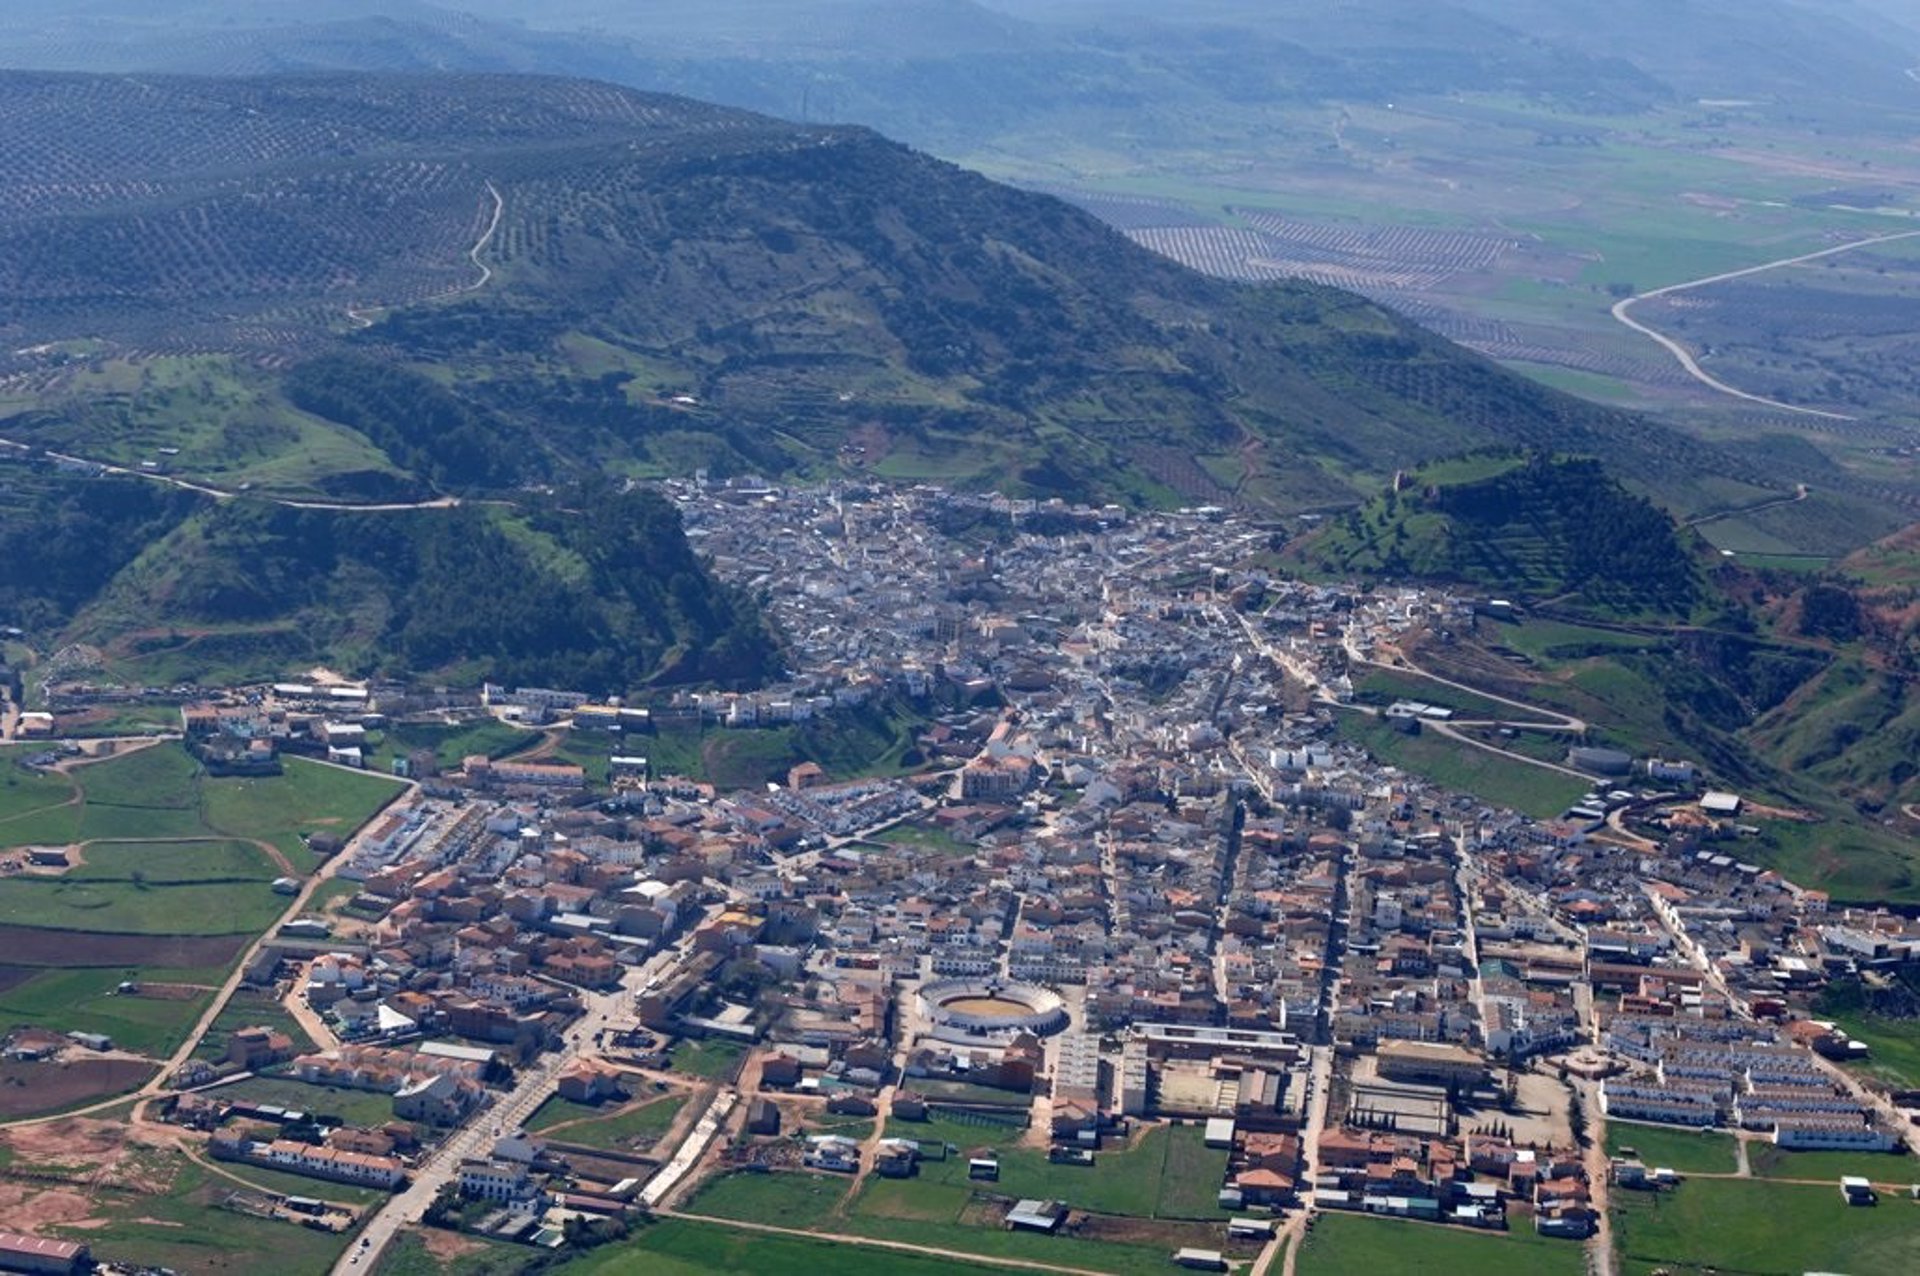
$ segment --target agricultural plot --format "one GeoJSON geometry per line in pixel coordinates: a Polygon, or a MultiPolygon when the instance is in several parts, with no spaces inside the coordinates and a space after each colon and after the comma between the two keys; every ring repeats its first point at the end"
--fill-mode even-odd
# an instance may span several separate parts
{"type": "Polygon", "coordinates": [[[285,762],[283,774],[277,777],[208,779],[204,781],[204,810],[207,823],[220,832],[268,841],[297,869],[309,870],[317,864],[302,842],[302,834],[326,832],[342,837],[349,836],[403,790],[394,780],[289,757],[285,762]]]}
{"type": "Polygon", "coordinates": [[[314,1043],[301,1026],[276,998],[267,993],[242,988],[236,991],[213,1021],[194,1051],[197,1057],[210,1060],[224,1058],[232,1032],[251,1027],[264,1026],[286,1034],[293,1040],[295,1052],[304,1053],[314,1050],[314,1043]]]}
{"type": "Polygon", "coordinates": [[[715,1178],[701,1188],[685,1209],[690,1213],[715,1218],[760,1222],[778,1219],[783,1226],[801,1229],[819,1228],[845,1197],[849,1183],[845,1177],[795,1171],[763,1173],[734,1173],[715,1178]]]}
{"type": "Polygon", "coordinates": [[[634,1152],[649,1150],[670,1128],[689,1099],[682,1093],[623,1105],[610,1104],[602,1108],[570,1103],[555,1097],[545,1102],[528,1123],[528,1129],[542,1132],[555,1141],[600,1149],[634,1152]]]}
{"type": "Polygon", "coordinates": [[[1627,1150],[1650,1168],[1667,1167],[1682,1173],[1733,1173],[1736,1167],[1736,1152],[1733,1135],[1713,1132],[1694,1133],[1667,1126],[1639,1125],[1610,1120],[1607,1126],[1606,1146],[1609,1156],[1627,1156],[1627,1150]]]}
{"type": "MultiPolygon", "coordinates": [[[[98,1033],[110,1037],[117,1048],[158,1057],[178,1045],[209,1002],[214,987],[181,979],[165,969],[82,969],[32,969],[25,979],[0,992],[0,1022],[98,1033]],[[121,993],[120,985],[137,979],[140,992],[121,993]]],[[[5,967],[11,973],[22,968],[5,967]]]]}
{"type": "Polygon", "coordinates": [[[1080,206],[1116,228],[1128,232],[1142,230],[1189,226],[1202,227],[1215,224],[1191,206],[1173,200],[1100,193],[1071,188],[1041,186],[1034,188],[1080,206]]]}
{"type": "Polygon", "coordinates": [[[0,839],[7,839],[10,844],[9,826],[34,816],[58,809],[72,801],[75,795],[74,785],[63,776],[31,769],[24,765],[26,759],[41,753],[41,749],[22,746],[0,747],[0,839]]]}
{"type": "Polygon", "coordinates": [[[257,934],[280,917],[286,901],[272,894],[261,879],[181,882],[146,882],[136,876],[112,880],[73,880],[17,877],[0,881],[0,924],[50,928],[72,933],[100,932],[127,935],[257,934]]]}
{"type": "Polygon", "coordinates": [[[1792,405],[1851,415],[1904,411],[1920,384],[1914,371],[1920,346],[1911,322],[1914,289],[1920,286],[1920,259],[1890,244],[1651,299],[1636,304],[1633,317],[1693,349],[1709,373],[1739,389],[1792,405]]]}
{"type": "Polygon", "coordinates": [[[1920,1268],[1920,1204],[1883,1195],[1879,1208],[1852,1208],[1841,1199],[1836,1182],[1814,1186],[1738,1179],[1695,1179],[1668,1193],[1615,1193],[1612,1205],[1617,1247],[1627,1273],[1644,1276],[1661,1267],[1676,1276],[1701,1276],[1710,1271],[1751,1273],[1755,1276],[1787,1276],[1809,1271],[1906,1272],[1920,1268]]]}
{"type": "Polygon", "coordinates": [[[805,1172],[737,1173],[710,1181],[688,1207],[692,1213],[745,1221],[790,1220],[793,1227],[943,1248],[991,1259],[1017,1259],[1120,1274],[1163,1271],[1169,1251],[1184,1246],[1220,1246],[1221,1234],[1214,1199],[1225,1170],[1226,1153],[1204,1147],[1200,1129],[1152,1129],[1130,1148],[1109,1148],[1092,1168],[1052,1165],[1041,1151],[1017,1146],[1021,1124],[965,1121],[946,1116],[926,1122],[890,1122],[888,1135],[916,1140],[927,1150],[913,1179],[869,1178],[843,1210],[848,1180],[805,1172]],[[1089,1212],[1070,1236],[1007,1232],[998,1220],[1006,1203],[1018,1197],[1052,1198],[1089,1212]],[[987,1185],[968,1180],[966,1154],[997,1147],[1002,1172],[998,1181],[987,1185]]]}
{"type": "Polygon", "coordinates": [[[836,1226],[843,1233],[964,1252],[987,1261],[1004,1258],[1130,1276],[1156,1276],[1167,1271],[1170,1252],[1182,1247],[1221,1248],[1222,1228],[1217,1224],[1176,1223],[1104,1216],[1091,1219],[1076,1233],[1051,1235],[1005,1231],[1001,1222],[1004,1209],[961,1188],[938,1186],[923,1192],[911,1192],[912,1180],[871,1180],[856,1201],[852,1215],[836,1226]]]}
{"type": "Polygon", "coordinates": [[[423,1227],[416,1231],[402,1231],[388,1247],[375,1270],[376,1276],[522,1276],[527,1260],[526,1251],[519,1246],[485,1241],[470,1237],[423,1227]]]}
{"type": "Polygon", "coordinates": [[[403,723],[390,728],[370,741],[370,768],[386,772],[395,758],[403,758],[416,751],[430,751],[441,769],[456,769],[467,755],[481,754],[498,759],[539,743],[540,735],[487,718],[481,721],[451,725],[432,723],[403,723]]]}
{"type": "Polygon", "coordinates": [[[1138,1218],[1210,1219],[1224,1217],[1215,1199],[1225,1177],[1227,1153],[1205,1147],[1201,1128],[1156,1126],[1138,1137],[1130,1148],[1112,1145],[1099,1153],[1093,1167],[1051,1164],[1042,1150],[1016,1146],[1021,1129],[963,1124],[948,1118],[927,1122],[889,1122],[889,1136],[944,1143],[960,1150],[959,1154],[923,1162],[916,1177],[895,1190],[906,1201],[923,1194],[930,1200],[944,1200],[950,1189],[965,1195],[971,1189],[965,1153],[994,1148],[1000,1163],[1000,1177],[990,1190],[1001,1196],[1059,1200],[1079,1210],[1138,1218]]]}
{"type": "Polygon", "coordinates": [[[137,1060],[80,1058],[53,1065],[32,1063],[0,1062],[0,1120],[43,1116],[82,1108],[141,1087],[156,1072],[153,1065],[137,1060]]]}
{"type": "Polygon", "coordinates": [[[737,1042],[716,1039],[710,1040],[680,1039],[671,1049],[669,1056],[670,1066],[677,1072],[703,1079],[715,1079],[728,1075],[738,1064],[746,1049],[737,1042]]]}
{"type": "Polygon", "coordinates": [[[851,1244],[730,1229],[723,1225],[672,1219],[645,1225],[629,1240],[573,1260],[560,1269],[569,1276],[620,1276],[636,1270],[660,1276],[717,1276],[750,1271],[762,1276],[812,1276],[825,1271],[840,1276],[934,1276],[1008,1270],[987,1262],[976,1263],[851,1244]]]}
{"type": "Polygon", "coordinates": [[[1297,1260],[1301,1276],[1336,1276],[1364,1272],[1421,1272],[1436,1276],[1579,1276],[1586,1271],[1582,1247],[1572,1242],[1538,1239],[1528,1229],[1500,1235],[1381,1218],[1321,1213],[1313,1221],[1297,1260]]]}
{"type": "Polygon", "coordinates": [[[1749,1144],[1748,1154],[1752,1172],[1756,1177],[1781,1181],[1810,1180],[1826,1184],[1844,1176],[1858,1176],[1903,1192],[1920,1179],[1920,1161],[1903,1152],[1872,1152],[1783,1149],[1771,1143],[1756,1141],[1749,1144]]]}
{"type": "Polygon", "coordinates": [[[392,1097],[384,1093],[310,1084],[288,1077],[255,1076],[221,1089],[220,1094],[226,1099],[275,1105],[306,1113],[337,1117],[353,1125],[376,1127],[393,1119],[392,1097]]]}
{"type": "MultiPolygon", "coordinates": [[[[57,815],[65,821],[71,867],[61,874],[0,877],[0,938],[7,964],[0,967],[0,1020],[101,1033],[129,1051],[160,1056],[178,1045],[247,943],[283,915],[288,901],[269,888],[275,877],[313,865],[297,834],[324,828],[349,834],[399,789],[393,782],[291,759],[283,776],[254,779],[210,779],[179,746],[162,744],[75,768],[68,776],[29,776],[11,791],[21,819],[0,826],[0,846],[57,815]]],[[[215,1048],[242,1018],[304,1035],[271,1007],[241,1003],[216,1023],[207,1048],[215,1048]]]]}

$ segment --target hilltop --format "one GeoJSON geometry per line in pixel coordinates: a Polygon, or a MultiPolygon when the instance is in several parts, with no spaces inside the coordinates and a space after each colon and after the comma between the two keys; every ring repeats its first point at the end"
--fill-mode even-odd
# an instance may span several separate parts
{"type": "Polygon", "coordinates": [[[751,600],[716,583],[692,552],[674,508],[651,492],[590,483],[506,505],[373,512],[295,509],[255,500],[216,501],[129,478],[85,479],[26,473],[17,464],[0,503],[0,613],[41,633],[99,648],[113,677],[156,685],[260,679],[321,663],[359,674],[556,684],[615,694],[653,683],[755,684],[774,669],[775,649],[751,600]]]}
{"type": "Polygon", "coordinates": [[[856,128],[819,128],[588,82],[491,76],[320,75],[238,80],[0,75],[0,119],[11,138],[0,173],[0,344],[9,350],[0,435],[128,465],[163,453],[180,473],[255,490],[370,497],[506,489],[586,470],[645,475],[693,468],[818,476],[852,470],[1086,500],[1235,503],[1272,512],[1352,504],[1397,469],[1483,445],[1606,456],[1617,473],[1673,501],[1688,499],[1678,475],[1716,474],[1759,492],[1779,482],[1710,443],[1522,381],[1356,296],[1307,284],[1238,285],[1190,273],[1056,199],[999,185],[856,128]]]}
{"type": "Polygon", "coordinates": [[[1536,455],[1461,458],[1411,471],[1371,502],[1333,521],[1292,548],[1297,560],[1335,574],[1460,582],[1519,600],[1548,601],[1605,614],[1683,617],[1707,594],[1699,568],[1670,517],[1624,487],[1592,459],[1558,459],[1536,455]]]}

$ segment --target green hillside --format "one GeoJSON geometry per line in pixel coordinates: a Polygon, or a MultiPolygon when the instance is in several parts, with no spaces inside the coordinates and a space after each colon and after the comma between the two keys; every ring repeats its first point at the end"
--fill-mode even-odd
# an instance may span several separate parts
{"type": "Polygon", "coordinates": [[[1570,607],[1606,614],[1684,616],[1705,596],[1701,574],[1672,520],[1649,502],[1627,491],[1594,460],[1474,456],[1412,471],[1378,498],[1332,522],[1294,549],[1298,557],[1322,570],[1351,575],[1454,581],[1520,600],[1555,601],[1570,607]]]}
{"type": "Polygon", "coordinates": [[[1920,799],[1920,701],[1913,698],[1911,676],[1873,669],[1855,655],[1839,660],[1787,702],[1759,720],[1750,734],[1754,743],[1787,770],[1813,778],[1865,809],[1882,812],[1920,799]]]}
{"type": "Polygon", "coordinates": [[[12,389],[0,396],[0,436],[129,465],[163,455],[171,469],[233,486],[365,500],[412,492],[497,490],[586,470],[643,475],[696,468],[816,476],[855,470],[1036,494],[1169,505],[1202,501],[1278,511],[1351,504],[1399,468],[1485,445],[1604,456],[1619,474],[1684,507],[1703,473],[1758,500],[1782,481],[1710,443],[1522,381],[1353,295],[1302,283],[1243,286],[1190,273],[1059,200],[1002,186],[859,129],[798,126],[700,103],[576,81],[498,77],[297,76],[247,81],[10,74],[0,76],[9,140],[0,168],[0,346],[12,389]]]}
{"type": "Polygon", "coordinates": [[[563,685],[614,693],[655,681],[755,682],[768,672],[774,653],[752,602],[717,585],[691,551],[673,507],[651,492],[587,483],[506,504],[377,512],[299,509],[250,500],[210,501],[133,480],[53,479],[17,522],[0,518],[0,600],[15,614],[100,647],[123,678],[160,684],[272,677],[319,661],[360,674],[429,675],[563,685]],[[51,515],[34,535],[35,510],[51,515]]]}

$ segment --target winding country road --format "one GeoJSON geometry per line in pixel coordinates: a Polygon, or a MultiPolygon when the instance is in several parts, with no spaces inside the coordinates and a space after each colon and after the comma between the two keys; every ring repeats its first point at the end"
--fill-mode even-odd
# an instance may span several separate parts
{"type": "Polygon", "coordinates": [[[1766,499],[1751,505],[1702,515],[1686,520],[1682,525],[1687,528],[1696,528],[1715,522],[1750,515],[1789,504],[1805,501],[1811,495],[1811,489],[1805,482],[1797,483],[1794,494],[1766,499]]]}
{"type": "MultiPolygon", "coordinates": [[[[480,272],[479,278],[469,284],[459,286],[442,295],[455,296],[476,292],[490,283],[495,273],[481,256],[496,234],[504,213],[504,198],[493,182],[489,178],[483,183],[494,204],[488,225],[468,253],[469,260],[480,272]]],[[[374,320],[370,316],[390,307],[380,305],[364,307],[347,307],[345,313],[355,327],[364,329],[373,326],[374,320]]]]}
{"type": "MultiPolygon", "coordinates": [[[[254,499],[292,509],[341,512],[399,512],[454,508],[463,504],[459,497],[447,496],[412,502],[360,503],[294,499],[219,487],[208,483],[48,450],[43,455],[56,462],[92,468],[99,473],[144,478],[221,501],[254,499]]],[[[504,197],[489,178],[484,186],[494,205],[487,227],[466,255],[480,273],[477,279],[444,295],[451,296],[475,292],[485,287],[494,278],[494,271],[483,259],[483,254],[495,236],[504,215],[504,197]]],[[[387,307],[349,308],[345,311],[356,327],[370,327],[374,321],[366,316],[387,307]]],[[[32,444],[0,437],[0,445],[29,453],[41,451],[32,444]]]]}
{"type": "MultiPolygon", "coordinates": [[[[462,503],[459,497],[444,496],[425,501],[364,504],[293,499],[223,488],[192,480],[48,450],[43,454],[54,461],[90,467],[104,474],[148,479],[219,500],[254,499],[294,509],[354,512],[394,512],[458,507],[462,503]]],[[[0,444],[32,452],[31,445],[0,437],[0,444]]]]}
{"type": "Polygon", "coordinates": [[[1691,377],[1717,392],[1742,400],[1782,411],[1834,421],[1853,421],[1858,419],[1846,414],[1784,403],[1735,388],[1707,373],[1683,345],[1655,329],[1632,318],[1628,311],[1639,302],[1684,292],[1731,280],[1838,255],[1868,246],[1920,236],[1920,231],[1907,231],[1873,237],[1821,250],[1663,287],[1618,301],[1611,309],[1612,316],[1623,325],[1650,338],[1671,353],[1691,377]]]}

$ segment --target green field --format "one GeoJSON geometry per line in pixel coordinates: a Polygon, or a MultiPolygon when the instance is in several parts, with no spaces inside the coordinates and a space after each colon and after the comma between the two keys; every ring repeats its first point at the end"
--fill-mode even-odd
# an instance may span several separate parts
{"type": "Polygon", "coordinates": [[[1594,654],[1623,650],[1636,650],[1657,645],[1663,640],[1644,635],[1532,617],[1518,623],[1482,627],[1478,633],[1488,642],[1509,647],[1535,659],[1575,659],[1594,654]]]}
{"type": "Polygon", "coordinates": [[[31,775],[15,765],[5,768],[11,784],[0,792],[0,846],[81,841],[147,842],[156,839],[256,839],[270,843],[299,868],[312,868],[313,860],[298,835],[322,830],[348,835],[401,790],[396,781],[296,758],[286,758],[281,776],[210,778],[181,745],[168,743],[140,749],[75,768],[70,778],[31,775]],[[59,805],[77,792],[82,800],[74,807],[59,805]]]}
{"type": "MultiPolygon", "coordinates": [[[[106,1034],[131,1051],[160,1055],[176,1047],[199,1016],[247,939],[266,930],[284,914],[288,901],[269,886],[285,870],[276,855],[301,872],[316,864],[299,835],[324,829],[350,835],[401,788],[391,781],[290,758],[283,776],[213,779],[176,743],[129,751],[75,768],[71,778],[33,776],[6,762],[0,846],[81,841],[75,865],[61,876],[17,875],[0,880],[0,924],[16,927],[16,960],[28,973],[0,986],[0,1021],[106,1034]],[[61,945],[71,942],[73,960],[93,963],[78,969],[57,965],[61,945]],[[136,996],[115,993],[123,979],[142,985],[136,996]],[[168,959],[201,967],[183,972],[157,966],[168,959]],[[166,983],[199,987],[163,990],[166,983]]],[[[202,1058],[218,1057],[231,1030],[253,1021],[286,1030],[304,1045],[306,1038],[279,1008],[240,1002],[222,1014],[200,1051],[202,1058]]]]}
{"type": "Polygon", "coordinates": [[[30,770],[23,764],[26,758],[37,755],[44,750],[23,746],[0,748],[0,839],[8,839],[10,826],[31,816],[57,810],[74,796],[74,786],[64,776],[30,770]]]}
{"type": "Polygon", "coordinates": [[[312,1085],[287,1077],[255,1076],[220,1089],[220,1097],[237,1101],[242,1100],[274,1105],[315,1114],[337,1116],[353,1125],[373,1128],[393,1120],[392,1098],[389,1094],[327,1086],[312,1085]]]}
{"type": "Polygon", "coordinates": [[[462,1251],[456,1258],[442,1259],[429,1250],[422,1231],[408,1230],[400,1233],[384,1252],[378,1265],[369,1276],[520,1276],[529,1261],[528,1251],[520,1246],[481,1241],[471,1237],[460,1237],[457,1242],[462,1251]]]}
{"type": "MultiPolygon", "coordinates": [[[[1000,1176],[993,1189],[998,1195],[1059,1200],[1082,1210],[1140,1218],[1224,1218],[1215,1198],[1225,1178],[1228,1155],[1224,1150],[1204,1148],[1203,1131],[1199,1126],[1155,1126],[1139,1136],[1130,1147],[1108,1146],[1097,1154],[1095,1165],[1088,1167],[1052,1164],[1043,1151],[1016,1146],[1021,1130],[1002,1132],[946,1118],[923,1122],[889,1121],[888,1136],[953,1145],[963,1153],[993,1148],[999,1152],[1000,1176]]],[[[970,1189],[965,1154],[923,1162],[915,1179],[902,1182],[895,1190],[904,1197],[939,1187],[970,1189]]]]}
{"type": "Polygon", "coordinates": [[[265,840],[281,850],[296,867],[312,868],[317,863],[301,842],[301,834],[328,832],[344,838],[354,832],[403,790],[395,780],[368,773],[361,773],[297,758],[287,758],[282,775],[274,777],[205,779],[204,784],[204,812],[207,825],[220,832],[265,840]]]}
{"type": "Polygon", "coordinates": [[[955,837],[945,830],[933,825],[915,822],[907,822],[885,830],[870,839],[888,846],[909,847],[957,856],[971,856],[977,852],[977,847],[955,837]]]}
{"type": "Polygon", "coordinates": [[[1384,706],[1399,700],[1413,700],[1451,709],[1461,718],[1525,722],[1547,722],[1551,720],[1546,714],[1536,713],[1447,685],[1414,673],[1392,669],[1370,668],[1355,685],[1355,699],[1361,703],[1384,706]]]}
{"type": "MultiPolygon", "coordinates": [[[[150,1151],[138,1155],[144,1166],[164,1188],[156,1195],[104,1184],[92,1188],[92,1216],[104,1220],[103,1226],[72,1227],[54,1224],[50,1232],[89,1244],[96,1256],[130,1264],[170,1268],[186,1276],[230,1276],[234,1273],[269,1271],[285,1276],[323,1276],[346,1248],[346,1239],[287,1223],[259,1219],[221,1207],[237,1185],[173,1153],[150,1151]]],[[[309,1195],[330,1195],[334,1186],[301,1178],[309,1195]]]]}
{"type": "Polygon", "coordinates": [[[1709,1271],[1751,1273],[1757,1276],[1798,1276],[1801,1272],[1902,1273],[1920,1270],[1920,1203],[1883,1195],[1877,1208],[1850,1207],[1841,1199],[1836,1185],[1806,1186],[1752,1180],[1696,1179],[1671,1192],[1615,1193],[1613,1214],[1617,1247],[1627,1274],[1644,1276],[1661,1267],[1678,1276],[1700,1276],[1709,1271]]]}
{"type": "Polygon", "coordinates": [[[727,1075],[745,1054],[745,1047],[737,1042],[719,1039],[701,1039],[683,1038],[676,1042],[669,1052],[670,1065],[674,1071],[705,1079],[716,1079],[727,1075]]]}
{"type": "Polygon", "coordinates": [[[215,1018],[194,1052],[196,1057],[212,1060],[224,1058],[231,1032],[254,1026],[264,1026],[287,1034],[292,1039],[296,1053],[305,1053],[314,1049],[314,1044],[300,1025],[270,993],[241,988],[236,990],[215,1018]]]}
{"type": "Polygon", "coordinates": [[[1781,1149],[1768,1142],[1755,1141],[1749,1144],[1749,1159],[1752,1172],[1757,1177],[1780,1180],[1817,1180],[1834,1183],[1842,1176],[1864,1177],[1877,1184],[1890,1184],[1905,1187],[1920,1181],[1920,1161],[1910,1155],[1896,1152],[1878,1153],[1854,1151],[1808,1150],[1781,1149]]]}
{"type": "Polygon", "coordinates": [[[904,1202],[892,1190],[913,1187],[914,1180],[872,1180],[863,1189],[851,1216],[837,1227],[843,1232],[873,1238],[958,1251],[986,1259],[1016,1259],[1128,1276],[1159,1276],[1169,1270],[1169,1253],[1183,1246],[1218,1248],[1223,1234],[1219,1226],[1166,1223],[1136,1225],[1133,1234],[1139,1239],[1124,1241],[1097,1240],[1075,1236],[1006,1231],[996,1224],[997,1211],[977,1204],[968,1190],[948,1186],[904,1202]]]}
{"type": "Polygon", "coordinates": [[[553,1140],[595,1148],[618,1150],[640,1150],[650,1147],[669,1129],[689,1098],[684,1094],[673,1094],[622,1107],[610,1104],[600,1108],[570,1103],[555,1096],[546,1101],[527,1124],[527,1129],[543,1132],[553,1140]]]}
{"type": "Polygon", "coordinates": [[[1204,1148],[1199,1128],[1150,1130],[1131,1150],[1106,1151],[1095,1169],[1052,1166],[1041,1152],[1011,1146],[1018,1133],[944,1119],[927,1122],[892,1122],[887,1133],[933,1146],[951,1142],[962,1154],[924,1159],[911,1179],[867,1178],[844,1215],[840,1209],[852,1180],[807,1172],[735,1173],[708,1182],[689,1206],[690,1212],[743,1221],[779,1221],[782,1226],[861,1235],[999,1258],[1024,1259],[1100,1271],[1147,1273],[1163,1270],[1173,1248],[1220,1242],[1219,1223],[1170,1221],[1173,1216],[1218,1220],[1214,1200],[1224,1172],[1226,1153],[1204,1148]],[[1026,1195],[1059,1199],[1089,1211],[1131,1215],[1125,1241],[1011,1232],[997,1225],[998,1201],[1026,1195]],[[965,1152],[996,1146],[996,1133],[1002,1141],[1000,1181],[982,1185],[967,1181],[965,1152]]]}
{"type": "Polygon", "coordinates": [[[1623,1156],[1625,1147],[1635,1148],[1635,1154],[1649,1169],[1667,1167],[1682,1173],[1732,1173],[1737,1168],[1735,1142],[1733,1135],[1715,1132],[1692,1133],[1675,1128],[1608,1121],[1606,1147],[1609,1156],[1623,1156]]]}
{"type": "MultiPolygon", "coordinates": [[[[286,901],[270,892],[263,881],[170,883],[132,879],[84,880],[15,877],[0,881],[0,924],[119,934],[208,935],[258,933],[273,923],[284,911],[286,901]]],[[[154,845],[155,859],[163,859],[164,845],[154,845]]]]}
{"type": "Polygon", "coordinates": [[[137,973],[142,980],[161,983],[170,972],[155,970],[72,969],[54,968],[40,971],[27,980],[0,992],[0,1024],[32,1024],[57,1030],[94,1032],[110,1036],[118,1048],[160,1057],[177,1047],[212,998],[212,989],[186,999],[176,1000],[116,993],[117,985],[137,973]]]}
{"type": "Polygon", "coordinates": [[[1832,1019],[1853,1038],[1866,1042],[1871,1050],[1868,1060],[1851,1066],[1854,1070],[1882,1078],[1900,1088],[1920,1088],[1920,1019],[1895,1019],[1869,1014],[1856,1009],[1842,1010],[1822,1005],[1818,1012],[1822,1017],[1832,1019]]]}
{"type": "Polygon", "coordinates": [[[844,1198],[851,1183],[851,1178],[799,1171],[763,1173],[735,1173],[720,1176],[706,1183],[686,1207],[687,1213],[752,1222],[778,1221],[780,1226],[811,1230],[824,1223],[844,1198]]]}
{"type": "Polygon", "coordinates": [[[1576,1242],[1537,1238],[1523,1221],[1507,1235],[1494,1235],[1446,1226],[1323,1212],[1315,1217],[1296,1263],[1300,1276],[1348,1276],[1352,1273],[1420,1273],[1424,1276],[1583,1276],[1586,1270],[1583,1247],[1576,1242]]]}
{"type": "Polygon", "coordinates": [[[487,718],[456,725],[433,723],[401,723],[375,735],[369,742],[368,763],[370,769],[384,774],[390,772],[392,760],[418,750],[430,750],[443,771],[458,768],[465,757],[476,754],[499,758],[526,749],[539,742],[538,733],[487,718]]]}
{"type": "Polygon", "coordinates": [[[788,770],[802,761],[815,761],[835,780],[895,775],[915,769],[908,761],[923,721],[905,705],[878,702],[854,709],[838,711],[797,725],[744,729],[709,726],[698,729],[670,728],[626,740],[619,749],[648,756],[656,774],[679,774],[724,788],[752,786],[768,781],[784,782],[788,770]]]}
{"type": "Polygon", "coordinates": [[[258,847],[248,842],[230,840],[175,842],[98,842],[87,847],[84,862],[65,874],[66,881],[109,882],[143,882],[150,885],[259,882],[272,880],[280,871],[258,847]]]}
{"type": "Polygon", "coordinates": [[[851,1244],[737,1230],[722,1225],[672,1219],[645,1226],[626,1242],[590,1253],[559,1268],[570,1276],[620,1276],[639,1271],[652,1276],[728,1276],[750,1271],[759,1276],[911,1276],[943,1276],[947,1273],[1006,1270],[989,1264],[925,1256],[851,1244]]]}
{"type": "Polygon", "coordinates": [[[1494,805],[1508,807],[1539,818],[1557,817],[1589,790],[1590,783],[1518,760],[1507,759],[1426,731],[1417,736],[1404,735],[1379,719],[1352,713],[1340,715],[1337,725],[1342,738],[1363,747],[1382,764],[1394,766],[1449,789],[1474,795],[1494,805]]]}

